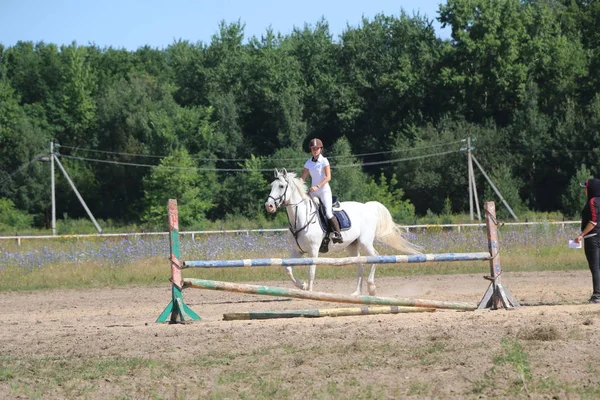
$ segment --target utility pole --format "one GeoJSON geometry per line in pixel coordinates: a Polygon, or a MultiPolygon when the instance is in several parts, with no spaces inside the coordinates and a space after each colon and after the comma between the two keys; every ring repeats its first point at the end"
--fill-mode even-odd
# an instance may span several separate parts
{"type": "Polygon", "coordinates": [[[466,151],[467,149],[468,173],[468,191],[470,211],[470,220],[474,220],[474,216],[473,203],[475,203],[477,211],[477,216],[479,221],[481,221],[481,216],[480,207],[478,202],[478,198],[472,161],[472,152],[473,148],[471,145],[471,139],[472,138],[468,137],[466,151]]]}
{"type": "Polygon", "coordinates": [[[489,183],[492,188],[499,197],[500,199],[507,208],[514,219],[515,221],[519,221],[517,217],[511,208],[493,183],[474,156],[471,156],[482,173],[489,183]]]}
{"type": "Polygon", "coordinates": [[[472,186],[473,182],[472,177],[473,173],[471,159],[471,139],[469,136],[467,139],[467,149],[468,171],[468,189],[470,217],[471,222],[474,218],[473,209],[473,188],[472,186]]]}
{"type": "Polygon", "coordinates": [[[51,224],[52,236],[56,236],[56,217],[55,194],[55,183],[54,160],[54,138],[50,144],[50,152],[51,174],[51,209],[52,219],[51,224]]]}
{"type": "MultiPolygon", "coordinates": [[[[93,223],[98,232],[102,234],[102,230],[94,217],[77,189],[72,181],[55,153],[55,149],[61,146],[57,143],[55,144],[53,139],[50,145],[51,180],[51,185],[52,219],[51,225],[52,231],[52,235],[56,237],[56,217],[55,194],[55,182],[54,163],[56,162],[68,182],[93,223]]],[[[44,158],[42,161],[49,161],[44,158]]]]}
{"type": "Polygon", "coordinates": [[[470,159],[471,163],[471,177],[473,189],[474,199],[476,206],[478,220],[481,221],[481,217],[480,206],[478,200],[475,177],[472,165],[472,158],[470,159]]]}

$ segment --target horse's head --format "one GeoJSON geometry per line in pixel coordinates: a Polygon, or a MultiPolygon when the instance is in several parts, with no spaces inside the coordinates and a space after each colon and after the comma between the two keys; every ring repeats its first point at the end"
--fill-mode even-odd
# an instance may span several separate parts
{"type": "Polygon", "coordinates": [[[272,213],[276,212],[279,207],[286,202],[288,195],[289,187],[290,183],[288,179],[288,175],[285,168],[279,171],[275,168],[275,180],[271,184],[271,190],[265,205],[267,212],[272,213]]]}
{"type": "Polygon", "coordinates": [[[300,190],[303,186],[300,180],[296,178],[296,173],[288,173],[285,168],[281,170],[275,169],[275,179],[271,184],[271,190],[265,205],[266,210],[270,213],[274,213],[282,205],[286,205],[299,199],[295,197],[299,195],[301,200],[307,197],[305,190],[300,190]]]}

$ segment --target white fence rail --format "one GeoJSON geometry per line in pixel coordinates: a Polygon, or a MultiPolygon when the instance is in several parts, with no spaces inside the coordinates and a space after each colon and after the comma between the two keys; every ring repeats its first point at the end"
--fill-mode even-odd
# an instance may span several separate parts
{"type": "MultiPolygon", "coordinates": [[[[54,235],[8,236],[0,236],[0,240],[16,240],[19,246],[25,240],[51,239],[92,238],[126,237],[145,236],[155,236],[157,235],[168,236],[169,232],[133,232],[131,233],[114,233],[92,234],[62,235],[54,235]]],[[[196,235],[215,234],[255,233],[268,232],[286,232],[287,228],[279,229],[248,229],[226,230],[183,231],[178,233],[182,236],[191,235],[193,241],[196,235]]],[[[432,224],[410,225],[398,225],[398,227],[408,232],[416,229],[453,228],[460,232],[462,228],[485,227],[485,223],[477,223],[473,224],[432,224]]],[[[506,222],[502,224],[506,226],[533,225],[559,225],[564,229],[566,225],[580,224],[580,221],[549,221],[545,222],[506,222]]]]}

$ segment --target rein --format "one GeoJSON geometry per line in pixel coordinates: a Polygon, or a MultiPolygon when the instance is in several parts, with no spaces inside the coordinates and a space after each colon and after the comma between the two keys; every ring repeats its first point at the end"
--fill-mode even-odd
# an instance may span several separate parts
{"type": "MultiPolygon", "coordinates": [[[[311,200],[310,198],[304,198],[297,203],[291,204],[286,204],[286,208],[291,207],[295,207],[294,212],[295,220],[293,225],[288,212],[288,228],[290,232],[293,236],[295,240],[298,247],[302,253],[307,253],[302,248],[299,243],[298,238],[299,233],[307,228],[310,224],[314,223],[317,213],[316,205],[314,211],[312,211],[314,204],[312,201],[310,201],[310,212],[307,208],[307,222],[302,227],[298,228],[298,209],[300,204],[307,200],[311,200]],[[311,215],[309,216],[309,211],[311,215]]],[[[286,178],[285,180],[287,185],[285,190],[283,194],[276,199],[269,195],[269,198],[272,198],[277,208],[286,201],[286,196],[290,183],[286,178]],[[276,202],[280,201],[279,204],[276,202]]]]}
{"type": "MultiPolygon", "coordinates": [[[[289,229],[293,236],[299,249],[300,249],[302,253],[307,253],[301,247],[298,241],[298,236],[301,231],[307,228],[310,224],[314,223],[317,213],[316,206],[314,212],[313,210],[311,217],[307,218],[308,222],[300,228],[297,228],[298,212],[298,208],[299,204],[300,204],[306,200],[310,200],[306,198],[295,204],[286,205],[286,207],[294,206],[296,207],[294,211],[296,217],[295,226],[292,226],[291,222],[289,219],[289,214],[288,217],[289,229]]],[[[310,201],[310,209],[312,210],[314,203],[310,201]]],[[[307,211],[307,217],[308,215],[309,211],[307,211]]]]}

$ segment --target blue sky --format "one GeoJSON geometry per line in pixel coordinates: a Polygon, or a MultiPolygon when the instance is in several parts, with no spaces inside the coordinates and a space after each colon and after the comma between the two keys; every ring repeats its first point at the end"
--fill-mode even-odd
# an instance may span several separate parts
{"type": "Polygon", "coordinates": [[[146,44],[155,48],[164,48],[180,39],[195,43],[201,41],[209,44],[212,35],[216,33],[220,21],[233,22],[240,20],[245,26],[245,37],[262,36],[270,26],[274,31],[287,35],[296,27],[303,27],[305,23],[313,25],[323,17],[328,21],[331,31],[335,38],[348,26],[359,26],[362,16],[371,19],[379,13],[398,16],[402,8],[409,15],[418,14],[432,20],[438,36],[447,39],[450,35],[448,28],[442,30],[437,20],[439,4],[446,1],[432,0],[304,0],[298,1],[278,0],[144,0],[2,0],[0,6],[0,42],[5,46],[12,46],[20,40],[37,42],[42,41],[59,45],[68,44],[75,40],[79,45],[95,44],[101,47],[125,48],[132,51],[146,44]]]}

